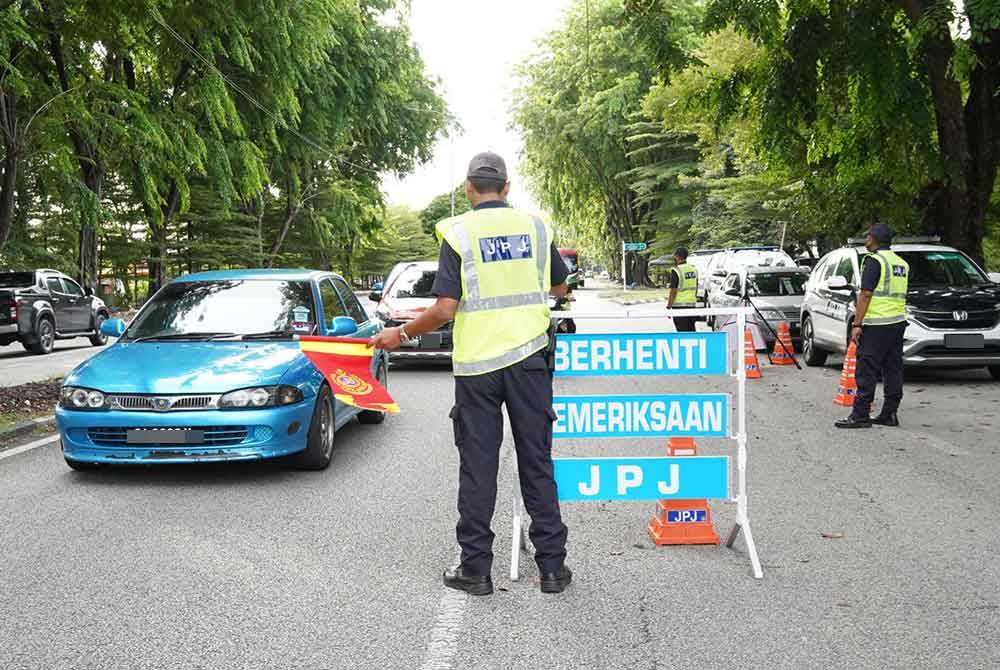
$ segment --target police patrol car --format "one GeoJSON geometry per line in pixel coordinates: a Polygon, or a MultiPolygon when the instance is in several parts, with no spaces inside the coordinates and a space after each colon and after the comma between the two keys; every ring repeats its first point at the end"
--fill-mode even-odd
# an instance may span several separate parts
{"type": "MultiPolygon", "coordinates": [[[[904,343],[904,364],[911,366],[946,367],[970,367],[987,366],[994,379],[1000,379],[1000,273],[987,273],[962,251],[938,244],[938,238],[897,238],[890,247],[910,265],[909,289],[907,297],[907,327],[904,343]]],[[[849,240],[848,245],[824,256],[811,273],[801,311],[803,354],[807,365],[823,366],[829,353],[844,353],[848,345],[859,290],[862,258],[867,254],[862,240],[849,240]]]]}

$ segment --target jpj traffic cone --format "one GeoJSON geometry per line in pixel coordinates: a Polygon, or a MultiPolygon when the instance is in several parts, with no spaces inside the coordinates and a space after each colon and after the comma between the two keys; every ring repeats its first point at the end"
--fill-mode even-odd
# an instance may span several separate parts
{"type": "Polygon", "coordinates": [[[857,386],[855,378],[856,364],[856,353],[857,347],[855,343],[851,342],[846,354],[837,393],[834,400],[835,404],[847,407],[852,407],[854,403],[854,399],[857,393],[857,386]]]}
{"type": "Polygon", "coordinates": [[[760,366],[755,347],[752,333],[750,329],[745,328],[744,348],[746,375],[746,379],[754,379],[762,377],[760,366]]]}
{"type": "MultiPolygon", "coordinates": [[[[720,540],[714,529],[711,519],[711,512],[705,499],[674,499],[657,501],[656,516],[648,523],[648,530],[654,544],[661,546],[666,545],[697,544],[719,544],[720,540]]],[[[692,438],[670,438],[667,448],[667,456],[697,456],[697,446],[692,438]]]]}
{"type": "Polygon", "coordinates": [[[788,322],[783,321],[779,324],[778,333],[778,338],[774,346],[770,359],[771,365],[795,365],[794,351],[788,322]]]}

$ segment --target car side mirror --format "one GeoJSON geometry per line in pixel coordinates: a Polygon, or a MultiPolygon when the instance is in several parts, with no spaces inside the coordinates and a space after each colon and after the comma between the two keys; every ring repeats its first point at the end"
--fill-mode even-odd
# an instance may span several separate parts
{"type": "Polygon", "coordinates": [[[123,320],[115,318],[105,320],[101,323],[100,330],[101,334],[111,337],[118,338],[122,336],[126,330],[126,326],[123,320]]]}
{"type": "Polygon", "coordinates": [[[1000,273],[994,272],[990,272],[992,273],[988,273],[988,278],[994,283],[1000,284],[1000,273]]]}
{"type": "Polygon", "coordinates": [[[846,278],[838,275],[837,276],[833,276],[826,280],[826,287],[831,290],[846,290],[850,288],[846,278]]]}
{"type": "Polygon", "coordinates": [[[328,335],[333,336],[343,336],[355,333],[358,329],[358,325],[353,318],[344,316],[338,316],[333,319],[330,324],[328,335]]]}
{"type": "Polygon", "coordinates": [[[94,289],[89,286],[84,286],[83,288],[85,296],[92,297],[94,294],[94,289]]]}
{"type": "Polygon", "coordinates": [[[369,293],[368,297],[370,301],[375,302],[379,302],[382,298],[382,292],[378,290],[374,290],[369,293]]]}

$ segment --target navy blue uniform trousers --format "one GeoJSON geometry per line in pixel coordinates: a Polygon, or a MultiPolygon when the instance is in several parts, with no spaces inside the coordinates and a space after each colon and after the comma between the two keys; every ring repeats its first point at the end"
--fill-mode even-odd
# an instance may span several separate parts
{"type": "Polygon", "coordinates": [[[877,382],[881,374],[884,390],[884,404],[881,413],[888,414],[897,412],[903,395],[903,343],[906,323],[876,326],[864,326],[857,351],[856,383],[858,388],[851,414],[853,418],[860,419],[867,418],[874,400],[877,382]]]}
{"type": "Polygon", "coordinates": [[[471,574],[490,575],[493,559],[491,522],[495,508],[500,451],[503,438],[503,420],[501,406],[506,405],[515,444],[520,485],[525,507],[532,519],[528,534],[536,550],[535,559],[541,573],[556,573],[564,563],[568,531],[561,518],[551,456],[552,426],[555,416],[552,406],[552,377],[547,365],[543,350],[514,365],[487,374],[471,376],[456,376],[456,402],[451,414],[460,461],[458,504],[459,520],[456,530],[463,567],[471,574]]]}

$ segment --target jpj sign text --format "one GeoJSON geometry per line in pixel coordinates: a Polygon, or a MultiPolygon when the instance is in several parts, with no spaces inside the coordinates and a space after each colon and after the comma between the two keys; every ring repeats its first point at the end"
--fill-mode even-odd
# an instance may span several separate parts
{"type": "Polygon", "coordinates": [[[663,499],[728,498],[728,457],[681,457],[677,458],[578,458],[554,459],[556,480],[560,501],[637,501],[663,499]]]}
{"type": "Polygon", "coordinates": [[[729,394],[691,394],[687,395],[560,396],[553,398],[553,407],[557,416],[553,429],[553,438],[673,437],[678,436],[728,437],[729,394]]]}
{"type": "Polygon", "coordinates": [[[555,376],[566,377],[629,375],[723,375],[728,373],[726,332],[708,332],[704,333],[659,333],[558,335],[555,352],[555,376]]]}

